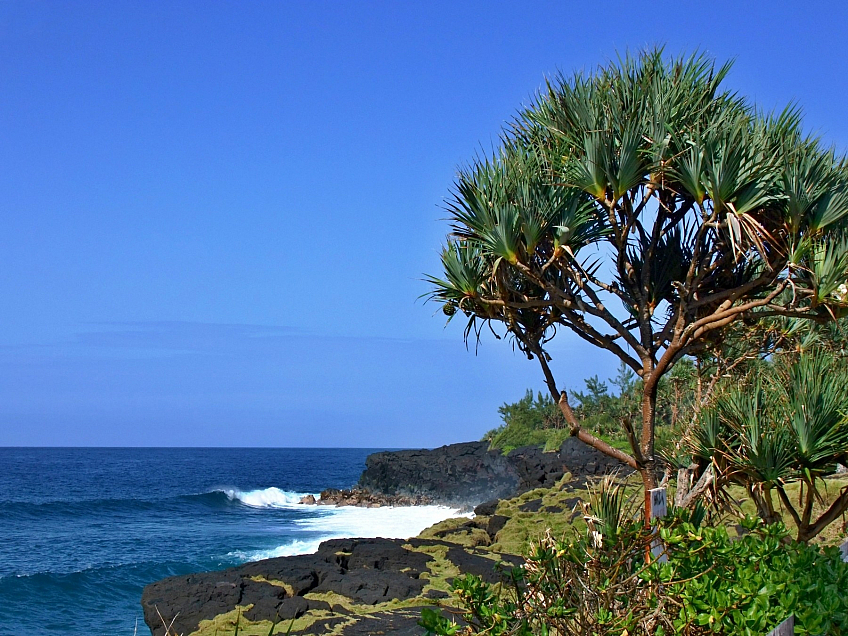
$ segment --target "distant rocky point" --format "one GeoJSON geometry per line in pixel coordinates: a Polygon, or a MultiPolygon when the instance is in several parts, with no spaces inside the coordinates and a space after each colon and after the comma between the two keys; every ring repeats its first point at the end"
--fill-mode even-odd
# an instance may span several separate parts
{"type": "Polygon", "coordinates": [[[375,508],[386,506],[412,506],[433,504],[432,498],[422,495],[409,496],[401,495],[389,495],[378,492],[372,492],[359,488],[341,490],[337,489],[327,489],[321,492],[318,498],[312,495],[307,495],[301,499],[300,503],[308,505],[322,505],[351,506],[375,508]]]}
{"type": "Polygon", "coordinates": [[[588,446],[576,438],[568,438],[556,452],[544,452],[540,447],[525,447],[516,449],[505,455],[498,450],[490,450],[487,442],[471,442],[450,445],[431,450],[410,450],[375,453],[366,458],[366,468],[359,480],[359,489],[384,496],[417,498],[422,497],[435,503],[470,508],[484,501],[512,497],[532,489],[553,486],[567,472],[577,478],[604,474],[617,470],[631,472],[626,466],[588,446]]]}
{"type": "Polygon", "coordinates": [[[490,450],[487,442],[471,442],[448,445],[433,449],[379,452],[369,456],[357,487],[350,489],[326,489],[317,497],[308,495],[299,500],[301,504],[370,507],[441,504],[470,510],[482,502],[511,497],[536,488],[553,486],[567,472],[577,478],[603,474],[626,467],[574,438],[568,438],[556,452],[543,452],[542,448],[529,446],[503,454],[498,450],[490,450]]]}

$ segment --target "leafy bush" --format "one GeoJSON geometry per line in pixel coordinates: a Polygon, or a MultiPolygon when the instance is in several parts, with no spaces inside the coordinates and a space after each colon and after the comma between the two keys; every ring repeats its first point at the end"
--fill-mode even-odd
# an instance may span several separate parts
{"type": "Polygon", "coordinates": [[[565,423],[561,412],[550,396],[539,393],[535,397],[533,391],[528,389],[522,399],[514,403],[505,403],[498,409],[503,421],[502,426],[489,432],[484,438],[490,441],[492,447],[508,451],[518,447],[530,445],[545,446],[551,434],[557,431],[562,431],[565,423]]]}
{"type": "MultiPolygon", "coordinates": [[[[635,421],[641,408],[641,382],[623,363],[614,377],[605,382],[595,375],[584,380],[585,391],[570,391],[570,401],[575,416],[583,427],[616,448],[629,449],[629,444],[620,423],[625,417],[635,421]],[[608,384],[613,385],[618,392],[611,393],[608,384]]],[[[491,447],[507,451],[523,446],[543,446],[547,450],[556,450],[572,433],[557,403],[548,395],[528,389],[522,399],[512,403],[504,403],[498,410],[503,424],[485,434],[483,439],[490,442],[491,447]]],[[[668,447],[680,438],[679,424],[688,421],[692,416],[697,379],[692,361],[686,358],[680,361],[669,375],[661,380],[658,392],[657,413],[657,445],[661,448],[668,447]]]]}
{"type": "Polygon", "coordinates": [[[786,528],[781,524],[767,526],[752,518],[745,521],[750,533],[735,541],[724,527],[701,527],[701,514],[679,510],[658,529],[668,556],[667,563],[645,562],[644,555],[654,535],[639,522],[599,525],[584,538],[565,543],[548,536],[537,544],[522,568],[512,569],[503,585],[488,585],[472,575],[454,580],[454,591],[462,611],[462,625],[432,610],[424,610],[421,625],[434,635],[480,634],[529,636],[535,634],[619,636],[658,634],[695,636],[705,634],[745,635],[764,634],[794,613],[796,620],[796,634],[834,635],[848,633],[848,565],[842,562],[837,549],[823,549],[788,541],[786,528]]]}
{"type": "Polygon", "coordinates": [[[660,535],[669,547],[669,563],[658,570],[662,580],[691,579],[668,587],[668,593],[680,609],[674,620],[675,633],[692,634],[715,632],[734,635],[765,634],[793,613],[796,618],[795,634],[836,635],[848,632],[848,564],[843,563],[837,548],[821,549],[801,543],[787,542],[788,532],[783,524],[766,525],[749,519],[747,525],[754,531],[737,541],[732,541],[724,527],[697,529],[686,524],[660,529],[660,535]]]}

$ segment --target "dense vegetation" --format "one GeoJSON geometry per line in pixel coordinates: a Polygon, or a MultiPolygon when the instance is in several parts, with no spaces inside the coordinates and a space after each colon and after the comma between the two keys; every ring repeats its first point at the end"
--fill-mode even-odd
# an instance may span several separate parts
{"type": "Polygon", "coordinates": [[[645,553],[655,536],[640,521],[621,522],[588,510],[589,532],[579,539],[558,540],[548,535],[534,545],[523,567],[508,571],[505,585],[489,585],[470,575],[455,580],[452,587],[461,607],[463,626],[435,611],[424,610],[421,624],[433,635],[475,634],[528,636],[541,634],[610,636],[679,634],[690,636],[713,634],[748,636],[766,633],[794,613],[797,634],[838,635],[848,631],[848,597],[843,593],[848,583],[848,564],[842,562],[838,550],[786,542],[787,534],[782,524],[768,526],[749,518],[745,523],[750,533],[732,540],[726,528],[703,526],[703,511],[679,511],[664,521],[658,532],[664,543],[667,562],[645,561],[645,553]]]}
{"type": "MultiPolygon", "coordinates": [[[[625,430],[620,423],[623,418],[633,417],[638,410],[642,383],[634,373],[622,364],[616,376],[605,382],[594,376],[584,380],[585,390],[569,392],[573,413],[583,428],[614,446],[623,449],[629,448],[625,430]]],[[[529,445],[543,446],[548,450],[555,450],[572,432],[559,407],[549,395],[528,389],[522,399],[512,403],[504,403],[498,410],[504,424],[485,433],[484,440],[491,442],[491,447],[506,451],[529,445]]],[[[657,404],[657,444],[660,451],[668,447],[671,440],[680,434],[693,417],[695,402],[697,377],[694,365],[690,360],[683,360],[660,382],[657,404]]]]}
{"type": "Polygon", "coordinates": [[[732,483],[743,487],[754,504],[760,518],[769,523],[781,519],[781,511],[791,518],[797,528],[797,540],[807,542],[848,511],[848,489],[842,489],[831,505],[824,507],[822,489],[827,489],[826,477],[834,473],[839,462],[848,463],[848,369],[846,359],[819,350],[795,356],[780,357],[758,365],[756,373],[733,379],[700,415],[687,444],[697,473],[710,477],[717,504],[728,503],[727,489],[732,483]],[[799,486],[797,497],[790,497],[788,490],[793,483],[799,486]]]}

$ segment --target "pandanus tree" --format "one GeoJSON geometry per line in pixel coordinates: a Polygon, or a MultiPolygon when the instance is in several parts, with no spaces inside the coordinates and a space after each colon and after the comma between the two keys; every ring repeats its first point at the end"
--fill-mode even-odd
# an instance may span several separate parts
{"type": "Polygon", "coordinates": [[[452,229],[441,255],[444,275],[430,276],[430,299],[441,303],[449,318],[464,315],[466,341],[489,327],[496,335],[508,335],[521,352],[539,362],[546,384],[575,437],[638,470],[647,490],[656,487],[661,466],[654,446],[658,383],[682,357],[699,355],[718,345],[729,327],[785,316],[824,322],[842,314],[846,306],[848,177],[845,159],[804,133],[797,107],[769,115],[721,85],[730,69],[702,56],[669,59],[659,49],[620,60],[593,73],[556,77],[505,129],[495,150],[460,170],[447,205],[452,229]],[[629,440],[630,453],[616,449],[580,426],[569,405],[566,390],[556,380],[547,344],[564,329],[614,354],[641,378],[640,410],[620,422],[629,440]]]}
{"type": "Polygon", "coordinates": [[[782,519],[777,501],[795,524],[797,541],[810,541],[848,509],[848,485],[836,493],[826,493],[827,485],[824,477],[835,472],[837,462],[846,462],[848,451],[848,366],[845,359],[819,348],[794,357],[780,357],[724,389],[711,406],[703,411],[688,443],[694,457],[703,470],[710,466],[716,477],[715,492],[724,499],[728,498],[726,487],[734,483],[744,487],[762,519],[768,523],[782,519]],[[797,484],[797,495],[788,489],[797,484]],[[826,494],[833,495],[828,503],[826,494]]]}

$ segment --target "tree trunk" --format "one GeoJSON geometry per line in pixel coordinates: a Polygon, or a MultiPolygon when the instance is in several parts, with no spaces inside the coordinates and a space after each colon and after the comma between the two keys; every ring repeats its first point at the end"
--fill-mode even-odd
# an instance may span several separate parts
{"type": "Polygon", "coordinates": [[[642,404],[642,431],[641,440],[637,441],[634,436],[630,434],[630,442],[633,452],[631,456],[615,448],[584,430],[575,415],[568,402],[566,391],[558,391],[552,375],[543,358],[537,356],[545,373],[549,388],[571,430],[571,434],[595,449],[626,464],[640,473],[645,491],[645,503],[644,516],[646,524],[650,522],[650,498],[649,491],[657,487],[657,463],[654,453],[654,438],[657,391],[657,378],[654,373],[646,372],[644,384],[642,404]]]}
{"type": "Polygon", "coordinates": [[[681,508],[687,508],[695,503],[708,489],[712,483],[714,478],[713,469],[712,465],[707,466],[696,483],[692,485],[692,480],[695,473],[696,465],[693,465],[687,468],[681,468],[678,472],[677,489],[675,497],[675,506],[681,508]]]}
{"type": "Polygon", "coordinates": [[[657,487],[656,473],[651,468],[645,467],[640,469],[640,474],[642,478],[644,489],[644,517],[645,525],[650,525],[651,521],[651,514],[652,508],[650,491],[657,487]]]}
{"type": "Polygon", "coordinates": [[[639,468],[645,491],[645,504],[644,515],[646,524],[650,524],[651,505],[649,491],[657,487],[657,463],[654,453],[654,443],[657,393],[658,383],[654,373],[646,373],[644,377],[642,405],[642,432],[638,450],[641,460],[639,468]]]}
{"type": "Polygon", "coordinates": [[[676,507],[681,507],[682,503],[688,496],[692,487],[693,476],[694,472],[693,466],[683,467],[678,469],[677,476],[675,496],[674,502],[676,507]]]}
{"type": "Polygon", "coordinates": [[[747,487],[750,497],[757,508],[759,517],[767,524],[770,524],[782,521],[780,514],[774,508],[771,492],[769,489],[759,490],[754,486],[750,484],[747,487]]]}

